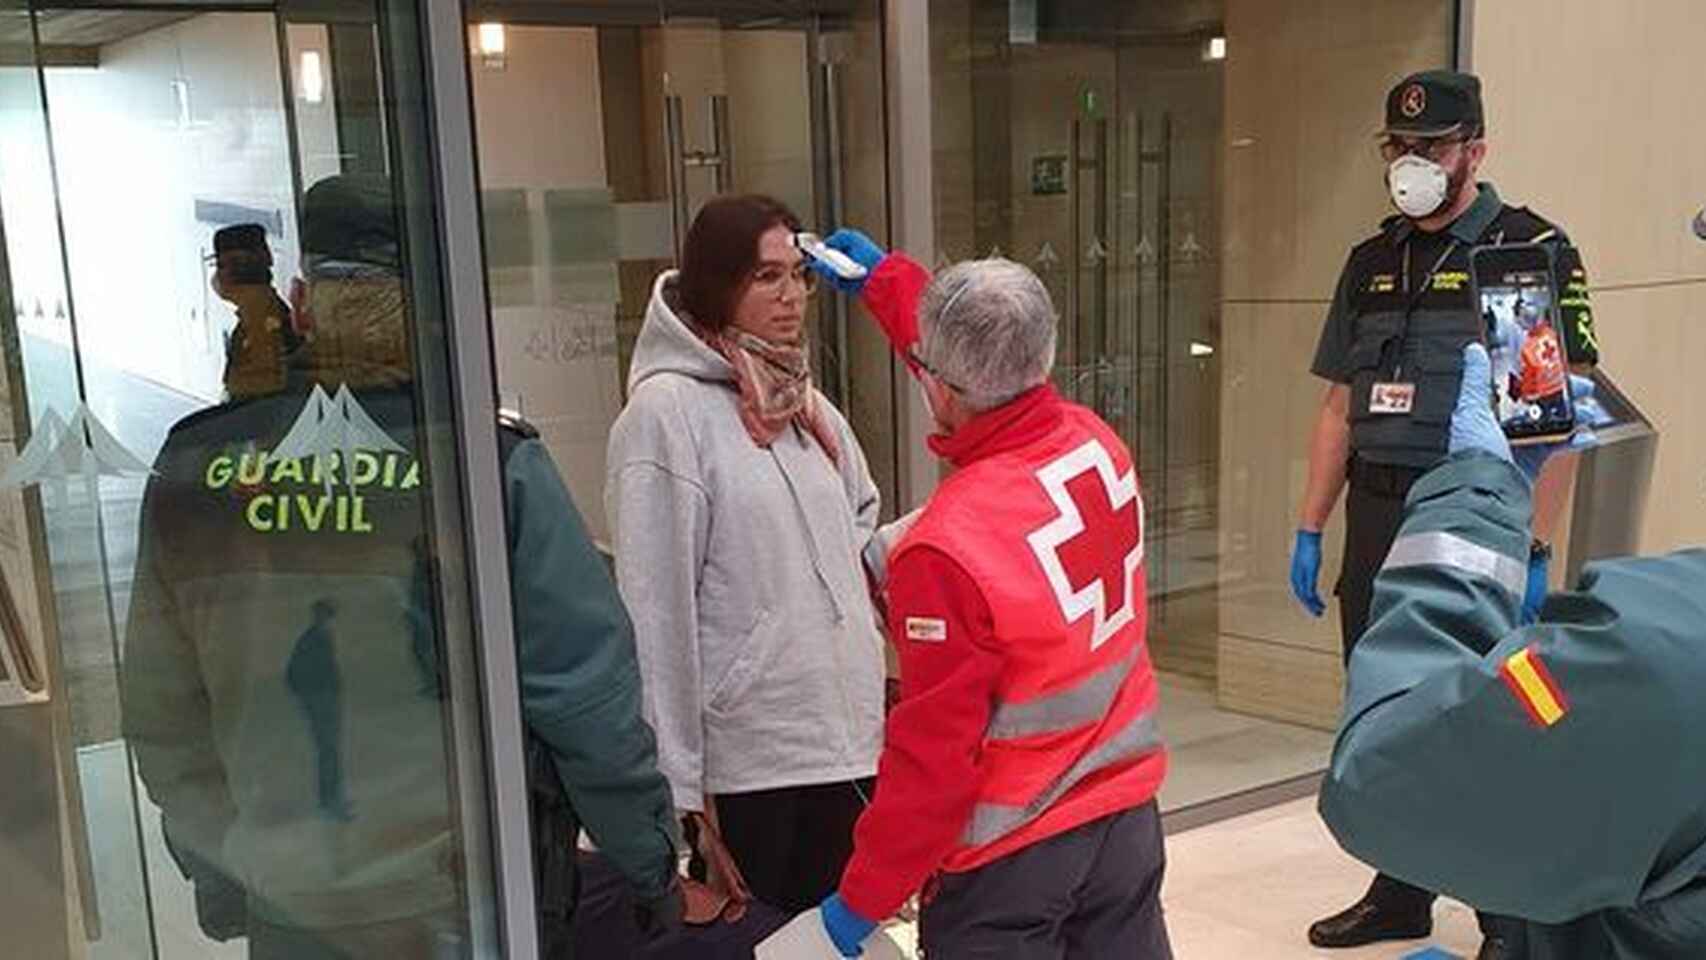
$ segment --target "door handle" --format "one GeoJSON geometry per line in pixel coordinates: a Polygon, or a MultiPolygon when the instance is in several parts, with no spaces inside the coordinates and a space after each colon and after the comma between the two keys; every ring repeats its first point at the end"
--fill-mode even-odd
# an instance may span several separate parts
{"type": "Polygon", "coordinates": [[[708,98],[710,109],[709,137],[711,150],[691,150],[686,143],[683,103],[680,95],[672,94],[665,97],[665,135],[672,206],[678,251],[689,225],[691,208],[687,190],[687,171],[691,169],[711,169],[715,193],[726,193],[733,189],[733,154],[728,99],[726,95],[714,94],[708,98]]]}

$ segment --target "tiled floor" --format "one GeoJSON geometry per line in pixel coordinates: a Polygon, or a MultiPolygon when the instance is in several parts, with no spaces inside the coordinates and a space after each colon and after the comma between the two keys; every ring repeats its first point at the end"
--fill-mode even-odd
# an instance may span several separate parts
{"type": "Polygon", "coordinates": [[[1345,906],[1362,893],[1369,879],[1369,870],[1342,854],[1315,812],[1313,800],[1303,800],[1173,836],[1168,841],[1168,875],[1163,899],[1176,954],[1180,960],[1302,960],[1309,957],[1336,960],[1401,960],[1433,944],[1452,955],[1472,957],[1479,944],[1474,914],[1463,905],[1443,899],[1436,908],[1433,941],[1376,946],[1354,951],[1322,951],[1309,946],[1303,934],[1311,921],[1345,906]]]}
{"type": "Polygon", "coordinates": [[[1206,681],[1164,673],[1161,677],[1161,727],[1172,755],[1168,778],[1161,795],[1162,809],[1169,811],[1324,769],[1331,751],[1333,733],[1224,711],[1217,706],[1213,689],[1206,681]]]}

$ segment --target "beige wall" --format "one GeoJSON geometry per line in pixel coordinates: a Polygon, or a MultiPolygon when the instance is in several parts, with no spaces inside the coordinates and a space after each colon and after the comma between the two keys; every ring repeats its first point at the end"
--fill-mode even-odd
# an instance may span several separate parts
{"type": "Polygon", "coordinates": [[[1701,427],[1700,370],[1706,354],[1706,247],[1688,231],[1688,221],[1706,199],[1706,124],[1700,121],[1706,77],[1701,70],[1698,39],[1706,35],[1706,6],[1695,0],[1645,0],[1638,4],[1555,3],[1544,0],[1502,0],[1475,4],[1469,53],[1473,68],[1483,79],[1491,146],[1487,170],[1509,202],[1527,204],[1566,227],[1587,262],[1605,368],[1660,430],[1657,463],[1641,547],[1648,552],[1706,543],[1706,428],[1701,427]]]}
{"type": "MultiPolygon", "coordinates": [[[[1331,0],[1309,4],[1276,4],[1266,0],[1227,0],[1226,141],[1224,228],[1221,531],[1222,572],[1219,698],[1230,709],[1329,727],[1336,721],[1342,681],[1336,613],[1315,621],[1300,613],[1287,588],[1288,559],[1305,477],[1308,435],[1324,386],[1306,373],[1337,275],[1350,246],[1371,233],[1388,210],[1372,134],[1379,128],[1384,93],[1403,73],[1449,63],[1453,36],[1453,4],[1447,0],[1331,0]]],[[[1338,518],[1329,527],[1321,590],[1330,592],[1343,540],[1338,518]]]]}

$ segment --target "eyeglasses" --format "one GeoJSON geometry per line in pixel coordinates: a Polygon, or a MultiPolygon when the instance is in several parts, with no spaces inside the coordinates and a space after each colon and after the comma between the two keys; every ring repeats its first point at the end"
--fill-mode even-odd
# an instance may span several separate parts
{"type": "Polygon", "coordinates": [[[962,394],[966,392],[963,388],[946,378],[934,367],[921,358],[916,349],[909,349],[907,355],[912,364],[927,373],[939,383],[958,393],[962,394]]]}
{"type": "Polygon", "coordinates": [[[1454,147],[1459,147],[1470,142],[1470,138],[1456,137],[1416,138],[1396,136],[1391,136],[1382,140],[1379,145],[1380,154],[1385,161],[1390,163],[1405,155],[1416,155],[1437,162],[1448,156],[1454,147]]]}
{"type": "Polygon", "coordinates": [[[761,294],[774,297],[779,300],[784,299],[791,285],[799,287],[807,298],[816,292],[819,276],[802,261],[791,267],[773,263],[761,265],[751,274],[751,283],[761,294]]]}

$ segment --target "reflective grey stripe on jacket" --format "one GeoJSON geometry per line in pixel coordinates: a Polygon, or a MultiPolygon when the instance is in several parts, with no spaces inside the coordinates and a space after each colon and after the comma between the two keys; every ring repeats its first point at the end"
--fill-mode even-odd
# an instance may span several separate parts
{"type": "Polygon", "coordinates": [[[1128,656],[1107,665],[1070,688],[1020,703],[1002,703],[997,705],[986,733],[986,740],[1004,740],[1072,730],[1100,720],[1105,717],[1138,658],[1138,651],[1134,649],[1128,656]]]}
{"type": "Polygon", "coordinates": [[[1401,536],[1394,544],[1382,568],[1386,571],[1407,567],[1426,566],[1443,566],[1493,581],[1510,593],[1520,596],[1526,592],[1527,568],[1526,563],[1452,533],[1437,530],[1401,536]]]}
{"type": "Polygon", "coordinates": [[[962,838],[967,846],[983,846],[997,841],[1041,816],[1075,786],[1095,773],[1132,762],[1160,749],[1162,743],[1155,708],[1140,713],[1119,732],[1083,756],[1028,804],[1016,805],[981,802],[976,806],[962,838]]]}

